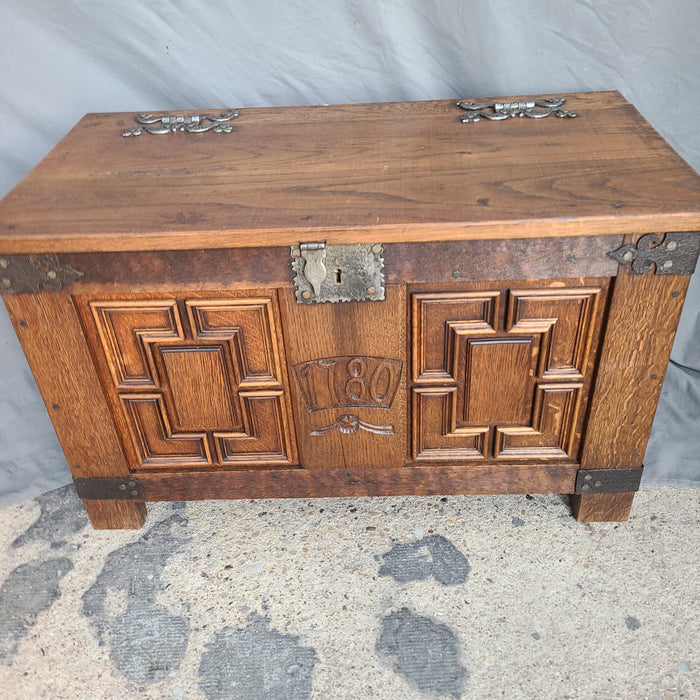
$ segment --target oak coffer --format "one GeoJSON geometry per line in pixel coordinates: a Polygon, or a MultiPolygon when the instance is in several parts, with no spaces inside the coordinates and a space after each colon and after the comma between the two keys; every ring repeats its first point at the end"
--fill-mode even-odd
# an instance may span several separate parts
{"type": "Polygon", "coordinates": [[[0,290],[94,527],[110,528],[142,526],[148,501],[185,499],[554,492],[572,495],[575,516],[585,520],[625,520],[640,480],[643,456],[686,290],[699,251],[700,179],[617,92],[552,97],[253,109],[160,115],[88,114],[0,204],[0,290]]]}

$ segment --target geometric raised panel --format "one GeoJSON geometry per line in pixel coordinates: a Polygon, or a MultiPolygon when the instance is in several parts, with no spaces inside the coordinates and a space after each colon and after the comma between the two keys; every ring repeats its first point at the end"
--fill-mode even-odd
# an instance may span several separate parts
{"type": "Polygon", "coordinates": [[[167,387],[173,409],[173,422],[177,429],[185,431],[220,430],[234,431],[242,429],[240,411],[234,398],[234,390],[231,385],[231,375],[225,354],[225,348],[219,345],[203,346],[178,346],[159,346],[160,355],[163,363],[167,387]]]}
{"type": "Polygon", "coordinates": [[[526,424],[530,419],[532,408],[532,392],[537,364],[539,338],[532,336],[469,338],[466,343],[466,351],[462,353],[467,365],[456,375],[463,379],[458,385],[459,402],[464,408],[459,422],[465,424],[526,424]]]}
{"type": "Polygon", "coordinates": [[[556,289],[510,290],[506,328],[510,333],[539,333],[543,335],[543,350],[541,360],[540,376],[552,379],[582,379],[590,343],[591,322],[595,312],[601,288],[566,288],[556,289]]]}
{"type": "Polygon", "coordinates": [[[150,343],[164,340],[183,339],[184,337],[176,302],[171,299],[128,301],[94,301],[89,304],[116,384],[119,389],[131,387],[150,387],[156,384],[153,375],[153,359],[150,343]]]}
{"type": "Polygon", "coordinates": [[[483,459],[486,455],[486,440],[489,430],[488,426],[478,427],[457,427],[456,422],[456,387],[421,387],[413,389],[413,458],[418,461],[449,461],[465,459],[483,459]]]}
{"type": "Polygon", "coordinates": [[[225,340],[231,343],[233,353],[238,359],[236,365],[237,381],[241,384],[278,381],[281,373],[276,340],[273,333],[272,298],[257,298],[186,300],[185,305],[195,339],[218,340],[225,340]]]}
{"type": "Polygon", "coordinates": [[[249,464],[259,462],[270,464],[288,465],[290,449],[288,442],[284,409],[282,403],[282,391],[251,395],[242,395],[248,425],[246,432],[235,434],[215,432],[214,437],[219,463],[224,465],[249,464]]]}
{"type": "Polygon", "coordinates": [[[440,292],[416,293],[412,295],[413,341],[413,380],[420,383],[454,379],[454,371],[453,367],[460,337],[495,333],[494,321],[497,317],[500,291],[480,291],[478,292],[440,292]]]}
{"type": "Polygon", "coordinates": [[[122,433],[133,470],[211,466],[232,468],[288,466],[296,463],[296,450],[285,375],[282,370],[276,301],[272,296],[237,296],[223,298],[157,299],[122,298],[78,301],[86,319],[91,317],[95,325],[97,343],[112,380],[107,389],[116,411],[123,416],[116,424],[122,433]]]}
{"type": "Polygon", "coordinates": [[[508,459],[529,458],[565,457],[571,454],[578,401],[582,384],[544,384],[539,386],[536,393],[532,427],[525,426],[503,427],[496,428],[496,437],[495,456],[508,459]]]}
{"type": "Polygon", "coordinates": [[[140,458],[139,466],[148,468],[161,467],[170,467],[201,464],[206,465],[211,462],[207,443],[204,434],[177,433],[173,431],[161,397],[158,393],[151,395],[120,395],[126,412],[134,446],[140,458]]]}
{"type": "Polygon", "coordinates": [[[576,458],[580,438],[579,429],[582,403],[590,378],[590,352],[603,307],[604,286],[522,287],[468,292],[422,292],[413,294],[413,455],[415,460],[556,460],[576,458]],[[500,299],[507,299],[506,308],[499,312],[500,299]]]}

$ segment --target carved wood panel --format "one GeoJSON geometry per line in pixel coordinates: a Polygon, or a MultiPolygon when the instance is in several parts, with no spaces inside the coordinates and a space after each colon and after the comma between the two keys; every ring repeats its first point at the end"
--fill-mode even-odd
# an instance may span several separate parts
{"type": "Polygon", "coordinates": [[[420,461],[484,460],[560,460],[577,458],[583,417],[607,290],[607,281],[598,279],[570,284],[514,283],[509,288],[500,283],[474,285],[482,289],[446,291],[417,291],[412,294],[413,459],[420,461]]]}
{"type": "Polygon", "coordinates": [[[291,393],[299,441],[300,460],[305,469],[401,467],[407,461],[406,308],[405,288],[400,285],[386,285],[386,300],[379,302],[358,302],[299,305],[292,290],[280,290],[280,299],[285,327],[286,350],[291,372],[291,393]]]}
{"type": "Polygon", "coordinates": [[[78,297],[74,300],[81,314],[106,386],[133,470],[152,469],[218,467],[236,468],[286,466],[296,464],[296,447],[290,412],[277,300],[267,292],[180,298],[138,297],[78,297]]]}

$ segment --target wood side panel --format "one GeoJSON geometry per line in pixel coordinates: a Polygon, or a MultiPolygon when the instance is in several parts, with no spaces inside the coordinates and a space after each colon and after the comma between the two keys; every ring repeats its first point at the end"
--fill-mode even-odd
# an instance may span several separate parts
{"type": "MultiPolygon", "coordinates": [[[[621,269],[614,283],[604,342],[601,351],[594,393],[591,400],[581,458],[581,469],[641,467],[690,278],[689,276],[637,274],[621,269]]],[[[572,506],[577,519],[584,521],[624,520],[628,518],[634,494],[585,494],[572,496],[572,506]]]]}
{"type": "Polygon", "coordinates": [[[601,350],[594,391],[591,401],[581,459],[582,469],[611,468],[632,468],[641,466],[690,277],[649,274],[639,275],[621,270],[614,283],[604,342],[601,350]]]}
{"type": "Polygon", "coordinates": [[[42,396],[73,475],[77,477],[115,477],[128,475],[129,471],[109,406],[104,394],[77,314],[68,294],[54,293],[39,295],[18,294],[4,295],[3,299],[42,396]]]}
{"type": "Polygon", "coordinates": [[[292,290],[279,290],[288,360],[291,368],[290,386],[299,438],[300,463],[307,469],[402,466],[407,455],[406,432],[407,427],[406,390],[406,326],[405,287],[390,284],[386,289],[386,301],[307,304],[297,304],[292,290]]]}
{"type": "Polygon", "coordinates": [[[138,476],[145,500],[152,501],[247,498],[294,498],[397,495],[492,494],[527,493],[572,493],[578,466],[571,464],[528,465],[515,464],[457,467],[437,465],[407,466],[401,469],[380,467],[359,467],[316,469],[194,472],[167,474],[149,473],[138,476]]]}

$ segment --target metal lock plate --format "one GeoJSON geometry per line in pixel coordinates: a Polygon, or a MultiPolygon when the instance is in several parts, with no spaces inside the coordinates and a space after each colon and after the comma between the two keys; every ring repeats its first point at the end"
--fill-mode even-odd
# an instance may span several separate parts
{"type": "Polygon", "coordinates": [[[323,241],[316,243],[302,243],[298,246],[291,246],[292,265],[297,302],[306,304],[327,302],[372,301],[381,301],[385,299],[383,246],[379,244],[326,245],[323,241]]]}

